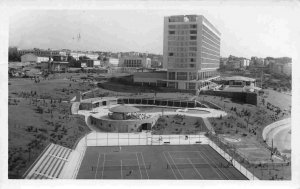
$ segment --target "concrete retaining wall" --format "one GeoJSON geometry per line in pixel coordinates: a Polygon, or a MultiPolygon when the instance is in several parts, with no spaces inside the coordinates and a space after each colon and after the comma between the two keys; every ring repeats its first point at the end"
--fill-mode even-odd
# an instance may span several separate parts
{"type": "Polygon", "coordinates": [[[101,130],[109,132],[137,132],[141,130],[141,125],[147,123],[151,125],[151,127],[154,125],[159,117],[160,116],[152,116],[151,118],[139,120],[114,120],[107,118],[105,118],[105,116],[101,118],[96,118],[92,116],[90,116],[90,123],[101,130]]]}
{"type": "Polygon", "coordinates": [[[200,94],[216,96],[220,96],[233,99],[233,100],[237,100],[242,102],[245,103],[251,104],[253,105],[257,105],[257,95],[256,93],[238,92],[220,91],[201,91],[200,94]]]}

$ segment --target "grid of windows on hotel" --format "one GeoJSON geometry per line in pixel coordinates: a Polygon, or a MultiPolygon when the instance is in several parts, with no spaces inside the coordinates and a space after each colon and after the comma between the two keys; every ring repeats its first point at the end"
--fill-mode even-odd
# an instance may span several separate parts
{"type": "Polygon", "coordinates": [[[168,59],[169,63],[173,64],[173,67],[178,68],[195,68],[195,66],[196,58],[190,58],[192,57],[196,57],[197,45],[197,25],[195,24],[185,24],[181,25],[169,25],[168,47],[169,57],[168,59]]]}
{"type": "Polygon", "coordinates": [[[220,55],[220,38],[211,31],[204,25],[203,24],[202,41],[202,49],[201,58],[202,66],[200,67],[207,68],[211,68],[218,67],[220,55]]]}

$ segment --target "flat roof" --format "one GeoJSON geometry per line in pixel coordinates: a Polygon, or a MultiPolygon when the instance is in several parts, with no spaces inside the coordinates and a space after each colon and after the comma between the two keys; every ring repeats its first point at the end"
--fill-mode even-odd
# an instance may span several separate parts
{"type": "Polygon", "coordinates": [[[221,79],[227,81],[233,80],[242,81],[251,81],[252,82],[257,81],[255,79],[247,77],[239,76],[232,76],[230,77],[225,77],[221,79]]]}

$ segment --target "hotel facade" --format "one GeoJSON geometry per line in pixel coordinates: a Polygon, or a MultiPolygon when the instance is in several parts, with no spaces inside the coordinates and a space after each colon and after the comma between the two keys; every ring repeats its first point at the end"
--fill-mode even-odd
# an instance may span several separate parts
{"type": "Polygon", "coordinates": [[[163,52],[163,67],[167,69],[167,87],[186,90],[196,90],[206,86],[209,82],[208,81],[218,76],[217,68],[219,68],[220,60],[220,46],[221,34],[203,15],[179,15],[177,16],[164,17],[164,29],[163,52]]]}

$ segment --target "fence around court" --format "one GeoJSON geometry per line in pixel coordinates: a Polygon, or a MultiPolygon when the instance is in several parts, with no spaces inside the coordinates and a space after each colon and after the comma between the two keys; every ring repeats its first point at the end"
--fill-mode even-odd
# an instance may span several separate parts
{"type": "Polygon", "coordinates": [[[208,144],[223,157],[229,162],[231,162],[234,167],[238,170],[246,177],[250,180],[260,180],[256,177],[255,177],[253,173],[248,170],[242,165],[227,153],[224,151],[212,141],[210,140],[208,140],[208,144]]]}
{"type": "Polygon", "coordinates": [[[204,136],[204,133],[202,133],[194,135],[156,135],[149,133],[151,132],[133,133],[102,133],[95,132],[91,133],[85,137],[87,147],[88,146],[119,146],[142,145],[176,145],[199,144],[207,144],[207,137],[204,136]]]}
{"type": "Polygon", "coordinates": [[[218,152],[226,159],[232,161],[233,165],[234,164],[238,166],[234,166],[248,178],[251,177],[258,179],[254,176],[261,175],[261,179],[265,179],[263,178],[269,179],[276,176],[277,173],[273,172],[272,174],[272,170],[276,170],[280,172],[284,172],[284,166],[289,166],[291,162],[287,161],[279,162],[267,162],[263,160],[254,162],[249,160],[246,156],[239,152],[234,145],[229,144],[226,142],[221,138],[216,135],[209,133],[206,135],[209,139],[208,144],[218,152]],[[264,175],[263,170],[268,170],[269,172],[269,177],[265,177],[268,175],[264,175]]]}

